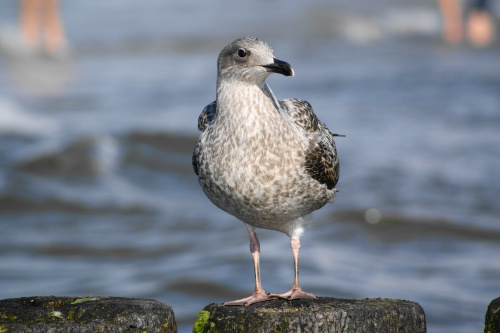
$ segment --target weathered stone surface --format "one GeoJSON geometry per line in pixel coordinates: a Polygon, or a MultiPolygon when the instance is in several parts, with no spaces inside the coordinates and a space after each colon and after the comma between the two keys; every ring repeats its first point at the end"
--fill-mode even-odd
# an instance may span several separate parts
{"type": "Polygon", "coordinates": [[[177,332],[176,324],[173,311],[169,305],[150,299],[127,298],[117,297],[72,297],[38,296],[0,300],[0,333],[21,332],[46,333],[71,332],[75,333],[86,332],[177,332]]]}
{"type": "Polygon", "coordinates": [[[487,312],[485,318],[485,327],[484,332],[487,333],[500,333],[500,297],[491,301],[488,307],[487,312]]]}
{"type": "Polygon", "coordinates": [[[417,303],[403,300],[385,299],[343,299],[324,297],[314,300],[276,300],[253,304],[249,306],[226,306],[214,303],[207,306],[201,311],[192,332],[205,332],[209,333],[218,332],[318,332],[347,333],[356,332],[413,333],[426,332],[425,314],[422,307],[417,303]]]}

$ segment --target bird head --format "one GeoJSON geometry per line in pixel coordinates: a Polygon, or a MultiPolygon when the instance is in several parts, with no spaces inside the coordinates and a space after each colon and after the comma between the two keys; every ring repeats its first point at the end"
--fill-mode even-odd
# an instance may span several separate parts
{"type": "Polygon", "coordinates": [[[289,63],[274,58],[274,50],[268,44],[261,40],[253,37],[244,37],[236,40],[227,46],[220,52],[218,60],[218,79],[221,80],[227,79],[262,85],[267,77],[273,73],[278,73],[287,76],[294,76],[294,71],[289,63]]]}

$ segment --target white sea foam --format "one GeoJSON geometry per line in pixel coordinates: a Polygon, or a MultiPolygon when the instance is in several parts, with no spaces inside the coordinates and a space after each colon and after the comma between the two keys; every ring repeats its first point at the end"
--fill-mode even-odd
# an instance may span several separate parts
{"type": "Polygon", "coordinates": [[[0,97],[0,134],[14,134],[30,136],[38,136],[47,134],[55,131],[59,126],[58,122],[45,116],[34,114],[23,110],[20,106],[9,100],[1,96],[0,97]]]}

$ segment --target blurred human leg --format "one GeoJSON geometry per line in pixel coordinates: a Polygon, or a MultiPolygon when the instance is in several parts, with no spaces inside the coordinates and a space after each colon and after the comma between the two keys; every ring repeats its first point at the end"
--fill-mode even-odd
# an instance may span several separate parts
{"type": "Polygon", "coordinates": [[[40,14],[41,10],[42,0],[22,0],[21,5],[21,29],[23,41],[28,48],[33,49],[39,46],[41,34],[40,33],[41,18],[40,14]]]}
{"type": "Polygon", "coordinates": [[[443,18],[443,30],[445,40],[449,43],[454,44],[461,42],[463,33],[462,15],[460,5],[457,0],[439,0],[439,4],[443,18]]]}
{"type": "Polygon", "coordinates": [[[44,23],[45,45],[46,50],[50,53],[56,52],[60,49],[62,45],[64,40],[62,23],[58,11],[58,5],[57,0],[44,0],[44,23]]]}

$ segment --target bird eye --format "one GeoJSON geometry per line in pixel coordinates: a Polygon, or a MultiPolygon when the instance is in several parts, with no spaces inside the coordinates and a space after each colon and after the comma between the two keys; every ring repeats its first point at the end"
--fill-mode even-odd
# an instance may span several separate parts
{"type": "Polygon", "coordinates": [[[241,48],[237,51],[238,56],[241,58],[242,58],[246,57],[247,53],[245,49],[241,48]]]}

